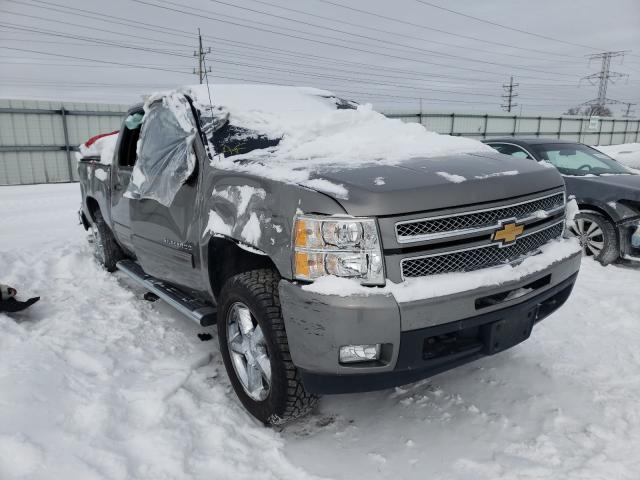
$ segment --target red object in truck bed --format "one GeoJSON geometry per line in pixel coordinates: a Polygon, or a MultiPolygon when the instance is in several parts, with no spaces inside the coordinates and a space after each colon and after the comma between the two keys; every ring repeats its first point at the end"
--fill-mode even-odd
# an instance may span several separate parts
{"type": "Polygon", "coordinates": [[[89,147],[94,143],[101,138],[119,133],[119,130],[118,130],[108,133],[100,134],[92,137],[88,140],[83,144],[87,147],[89,147]]]}

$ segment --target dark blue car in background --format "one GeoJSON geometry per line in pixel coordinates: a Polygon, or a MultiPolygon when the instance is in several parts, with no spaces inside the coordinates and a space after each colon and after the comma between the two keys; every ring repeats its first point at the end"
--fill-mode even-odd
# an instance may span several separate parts
{"type": "Polygon", "coordinates": [[[568,194],[575,197],[580,209],[574,223],[567,226],[580,240],[585,255],[592,256],[605,265],[621,259],[640,261],[640,176],[598,150],[579,142],[547,138],[521,138],[503,137],[483,140],[485,143],[504,154],[542,162],[547,162],[557,168],[564,177],[568,194]]]}

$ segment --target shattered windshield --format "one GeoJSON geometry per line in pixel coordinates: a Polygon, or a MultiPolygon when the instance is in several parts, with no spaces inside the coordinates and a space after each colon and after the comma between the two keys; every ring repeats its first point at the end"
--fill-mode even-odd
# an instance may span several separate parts
{"type": "MultiPolygon", "coordinates": [[[[263,134],[258,131],[234,124],[230,114],[223,107],[214,107],[213,110],[209,108],[200,115],[201,128],[209,141],[214,147],[216,154],[222,154],[226,157],[234,156],[248,153],[254,150],[263,149],[277,146],[281,142],[281,137],[274,138],[263,134]]],[[[358,103],[335,97],[323,97],[332,99],[336,109],[357,109],[358,103]]]]}
{"type": "Polygon", "coordinates": [[[213,143],[216,153],[222,153],[226,157],[248,153],[253,150],[277,146],[281,139],[279,138],[272,139],[251,130],[238,126],[232,125],[227,121],[224,126],[217,130],[209,139],[213,143]]]}

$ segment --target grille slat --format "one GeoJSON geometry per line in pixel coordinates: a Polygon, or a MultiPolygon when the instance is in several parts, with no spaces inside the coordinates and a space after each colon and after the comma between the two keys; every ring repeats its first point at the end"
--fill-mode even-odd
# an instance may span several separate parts
{"type": "Polygon", "coordinates": [[[470,271],[512,262],[534,251],[552,239],[559,237],[563,230],[563,223],[558,223],[541,231],[519,238],[515,244],[502,248],[495,245],[489,245],[485,247],[422,257],[406,258],[401,261],[402,274],[404,278],[416,277],[444,273],[470,271]]]}
{"type": "Polygon", "coordinates": [[[430,218],[396,224],[396,232],[398,240],[402,242],[413,241],[411,237],[449,232],[463,229],[489,227],[496,224],[502,220],[513,218],[523,218],[531,215],[540,210],[549,211],[564,206],[564,192],[522,203],[493,209],[437,218],[430,218]]]}

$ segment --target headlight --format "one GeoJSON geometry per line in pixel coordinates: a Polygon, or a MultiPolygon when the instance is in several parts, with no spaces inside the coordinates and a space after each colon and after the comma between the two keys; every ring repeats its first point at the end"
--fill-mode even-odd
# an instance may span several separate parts
{"type": "Polygon", "coordinates": [[[363,285],[384,285],[384,271],[381,251],[375,219],[330,217],[315,215],[301,215],[296,217],[294,229],[294,275],[296,279],[308,281],[326,275],[360,279],[363,285]]]}

